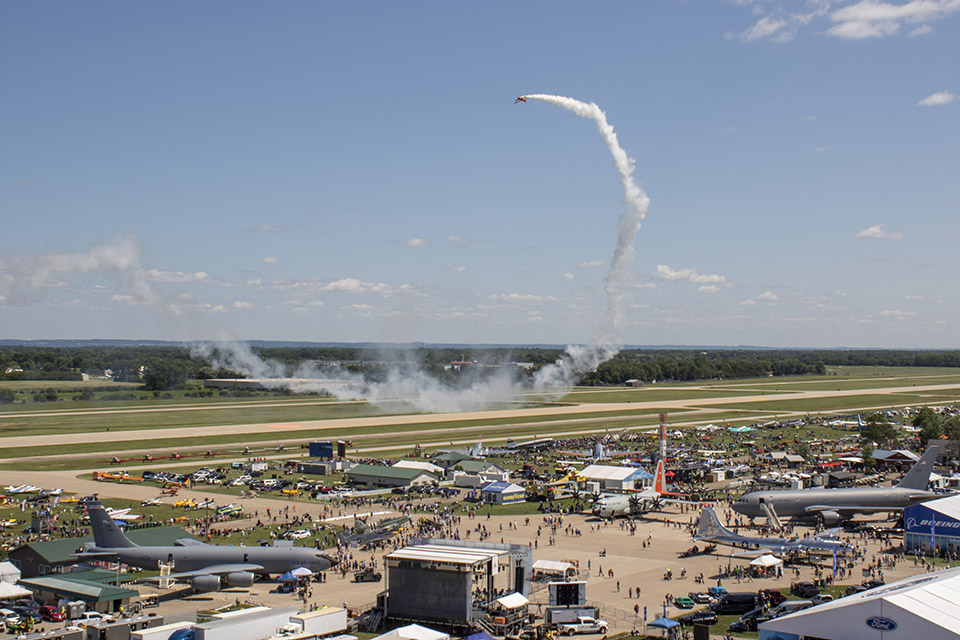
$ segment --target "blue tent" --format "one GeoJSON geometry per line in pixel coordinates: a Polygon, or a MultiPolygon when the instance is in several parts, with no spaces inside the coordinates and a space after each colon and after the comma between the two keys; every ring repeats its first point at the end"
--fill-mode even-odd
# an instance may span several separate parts
{"type": "Polygon", "coordinates": [[[680,623],[674,620],[667,618],[660,617],[654,620],[646,626],[670,630],[669,629],[680,626],[680,623]]]}
{"type": "Polygon", "coordinates": [[[463,640],[497,640],[492,636],[484,632],[480,632],[464,637],[463,640]]]}
{"type": "Polygon", "coordinates": [[[277,581],[280,582],[295,582],[299,579],[289,571],[280,576],[277,581]]]}

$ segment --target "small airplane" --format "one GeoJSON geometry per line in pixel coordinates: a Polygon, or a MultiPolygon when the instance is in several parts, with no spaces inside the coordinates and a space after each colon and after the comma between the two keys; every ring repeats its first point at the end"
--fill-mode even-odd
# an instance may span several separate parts
{"type": "Polygon", "coordinates": [[[517,97],[514,103],[515,104],[519,103],[520,102],[526,103],[526,98],[522,96],[518,97],[517,97]]]}
{"type": "Polygon", "coordinates": [[[688,494],[667,491],[664,463],[661,458],[657,464],[653,487],[630,493],[601,495],[594,503],[592,511],[593,515],[602,518],[612,518],[624,516],[642,515],[652,510],[660,510],[665,501],[663,497],[670,497],[672,502],[677,497],[687,498],[688,494]]]}
{"type": "Polygon", "coordinates": [[[240,499],[248,499],[257,497],[257,492],[252,490],[243,490],[240,495],[240,499]]]}
{"type": "Polygon", "coordinates": [[[158,506],[163,504],[158,497],[157,498],[149,499],[141,501],[141,506],[158,506]]]}
{"type": "Polygon", "coordinates": [[[694,539],[744,548],[749,550],[735,555],[761,555],[765,553],[831,553],[835,552],[842,553],[852,550],[852,547],[835,537],[841,528],[829,529],[808,538],[789,538],[746,536],[732,532],[722,525],[715,511],[710,507],[705,507],[701,514],[696,532],[692,535],[694,539]]]}

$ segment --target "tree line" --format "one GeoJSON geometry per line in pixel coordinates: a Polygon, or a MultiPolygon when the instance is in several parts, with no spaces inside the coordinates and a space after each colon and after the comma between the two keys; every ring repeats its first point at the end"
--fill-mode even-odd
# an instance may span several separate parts
{"type": "MultiPolygon", "coordinates": [[[[626,349],[581,380],[583,385],[617,385],[631,379],[645,381],[680,381],[817,374],[824,375],[827,366],[889,366],[960,367],[960,351],[837,350],[661,349],[626,349]]],[[[0,380],[80,380],[83,372],[95,377],[108,370],[113,380],[140,383],[148,390],[168,390],[182,388],[188,379],[244,377],[237,372],[215,367],[186,347],[156,346],[104,346],[58,347],[0,346],[0,380]]],[[[424,372],[451,386],[470,384],[496,372],[498,367],[512,363],[522,363],[513,374],[519,378],[530,377],[540,368],[558,359],[564,352],[558,348],[520,347],[432,348],[428,346],[404,348],[344,347],[319,347],[251,347],[259,357],[284,363],[292,371],[301,364],[308,363],[321,367],[334,364],[375,379],[400,366],[424,372]]]]}

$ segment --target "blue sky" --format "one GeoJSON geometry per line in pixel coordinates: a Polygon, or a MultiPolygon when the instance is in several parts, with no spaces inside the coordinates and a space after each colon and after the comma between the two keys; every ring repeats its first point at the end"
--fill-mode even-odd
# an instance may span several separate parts
{"type": "Polygon", "coordinates": [[[604,310],[603,278],[612,256],[623,193],[611,157],[589,122],[544,103],[512,104],[521,93],[557,93],[600,105],[636,164],[634,176],[652,200],[636,242],[636,286],[622,340],[629,344],[694,344],[823,347],[957,347],[960,307],[956,294],[960,214],[960,1],[866,2],[676,2],[324,2],[4,3],[0,25],[2,149],[0,156],[0,338],[201,338],[229,335],[244,339],[498,343],[561,343],[589,341],[604,310]]]}

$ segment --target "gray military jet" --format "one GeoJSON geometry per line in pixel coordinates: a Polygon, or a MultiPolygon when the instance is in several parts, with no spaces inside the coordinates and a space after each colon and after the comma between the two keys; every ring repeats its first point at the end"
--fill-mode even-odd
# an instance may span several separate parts
{"type": "Polygon", "coordinates": [[[849,519],[854,515],[898,511],[907,506],[942,496],[926,490],[934,463],[941,450],[941,444],[931,442],[927,450],[900,482],[892,487],[869,487],[834,489],[814,488],[797,490],[761,491],[746,493],[731,506],[736,511],[751,518],[764,517],[785,517],[803,519],[817,519],[829,526],[849,519]]]}
{"type": "Polygon", "coordinates": [[[693,536],[697,540],[740,547],[747,551],[735,555],[759,555],[767,553],[789,554],[804,553],[832,553],[836,551],[841,554],[852,549],[849,545],[834,537],[840,529],[836,527],[809,538],[789,538],[746,536],[735,533],[724,527],[712,507],[705,507],[701,514],[697,529],[693,536]]]}
{"type": "Polygon", "coordinates": [[[305,567],[315,572],[331,568],[337,562],[317,550],[304,547],[245,547],[229,545],[210,545],[194,539],[181,539],[173,546],[138,546],[125,536],[103,506],[94,498],[85,501],[95,542],[85,544],[83,551],[72,555],[87,559],[109,559],[145,569],[155,569],[162,563],[173,563],[175,572],[168,577],[179,581],[188,582],[199,592],[215,591],[225,586],[250,587],[257,575],[281,574],[299,567],[305,567]]]}

